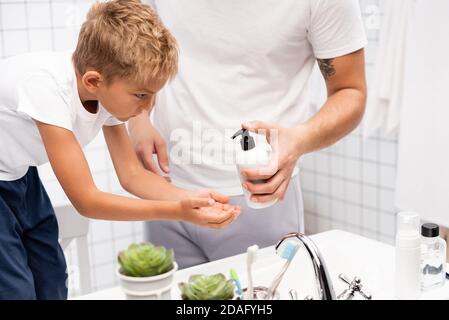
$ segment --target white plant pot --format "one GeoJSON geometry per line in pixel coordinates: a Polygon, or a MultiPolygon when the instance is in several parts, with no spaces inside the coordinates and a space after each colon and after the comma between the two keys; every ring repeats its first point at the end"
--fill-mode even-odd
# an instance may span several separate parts
{"type": "Polygon", "coordinates": [[[175,261],[173,264],[173,269],[163,274],[149,277],[132,277],[124,275],[119,272],[119,268],[115,271],[120,280],[120,284],[128,300],[171,300],[171,289],[173,284],[174,274],[178,269],[178,265],[175,261]]]}

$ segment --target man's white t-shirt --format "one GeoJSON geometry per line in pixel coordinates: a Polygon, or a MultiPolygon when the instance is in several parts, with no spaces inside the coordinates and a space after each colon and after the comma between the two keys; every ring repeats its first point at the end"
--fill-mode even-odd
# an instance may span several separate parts
{"type": "Polygon", "coordinates": [[[152,121],[167,143],[171,161],[170,168],[173,183],[186,188],[212,188],[228,195],[237,195],[242,193],[235,165],[231,162],[233,146],[230,136],[240,128],[242,122],[256,120],[274,122],[286,127],[296,126],[309,118],[309,79],[317,59],[333,58],[354,52],[364,47],[367,43],[358,0],[253,0],[249,1],[233,0],[199,0],[191,1],[169,0],[155,0],[151,1],[164,23],[177,39],[180,49],[179,74],[158,95],[152,121]]]}
{"type": "Polygon", "coordinates": [[[94,139],[103,125],[116,125],[122,123],[113,117],[100,105],[95,114],[88,112],[83,106],[79,98],[75,73],[71,58],[72,52],[47,52],[23,54],[0,61],[0,180],[9,181],[18,179],[24,175],[30,166],[38,166],[48,162],[48,158],[43,143],[36,125],[33,119],[69,130],[73,132],[81,146],[85,146],[94,139]]]}

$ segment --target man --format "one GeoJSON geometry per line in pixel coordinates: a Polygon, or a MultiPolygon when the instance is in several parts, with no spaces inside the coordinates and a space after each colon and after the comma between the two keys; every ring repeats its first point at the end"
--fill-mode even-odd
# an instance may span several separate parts
{"type": "Polygon", "coordinates": [[[358,0],[262,0],[240,1],[198,0],[194,1],[154,0],[153,4],[167,27],[177,39],[180,49],[179,75],[158,95],[151,127],[146,113],[131,121],[129,128],[136,150],[141,160],[150,171],[167,173],[176,186],[214,189],[231,197],[231,204],[242,206],[242,216],[227,229],[210,231],[184,223],[152,222],[145,228],[150,241],[174,248],[180,267],[187,267],[243,252],[250,245],[255,243],[262,247],[272,245],[285,233],[304,230],[303,204],[296,164],[301,155],[330,146],[355,128],[363,116],[366,98],[364,59],[365,37],[358,0]],[[251,131],[275,129],[277,138],[272,147],[278,163],[270,173],[247,169],[244,173],[249,180],[265,179],[264,184],[245,183],[241,185],[234,165],[207,152],[211,146],[226,146],[232,133],[239,129],[242,124],[251,131]],[[327,100],[318,113],[308,119],[309,95],[308,81],[317,60],[327,86],[327,100]],[[276,205],[260,210],[251,209],[246,205],[241,188],[246,188],[253,194],[252,201],[266,202],[276,198],[282,199],[276,205]],[[221,141],[211,140],[218,129],[221,134],[221,141]],[[152,159],[153,153],[157,155],[159,167],[152,159]],[[178,159],[180,149],[184,152],[182,160],[178,159]],[[167,148],[171,155],[171,168],[169,164],[167,148]],[[186,150],[191,153],[185,157],[186,150]]]}

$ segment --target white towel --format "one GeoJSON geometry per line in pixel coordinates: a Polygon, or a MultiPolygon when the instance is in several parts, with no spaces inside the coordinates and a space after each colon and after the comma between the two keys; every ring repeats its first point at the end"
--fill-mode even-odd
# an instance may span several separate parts
{"type": "Polygon", "coordinates": [[[396,205],[399,210],[413,210],[419,212],[424,220],[430,221],[449,227],[449,105],[447,93],[449,89],[449,0],[417,0],[411,21],[406,53],[403,104],[399,140],[398,163],[398,171],[396,188],[396,205]]]}
{"type": "Polygon", "coordinates": [[[413,8],[414,0],[384,0],[380,4],[383,15],[379,37],[379,43],[375,68],[373,78],[368,87],[369,91],[367,107],[362,127],[363,136],[367,138],[380,128],[387,134],[395,133],[399,125],[400,112],[402,104],[404,67],[405,45],[406,38],[410,16],[413,8]]]}

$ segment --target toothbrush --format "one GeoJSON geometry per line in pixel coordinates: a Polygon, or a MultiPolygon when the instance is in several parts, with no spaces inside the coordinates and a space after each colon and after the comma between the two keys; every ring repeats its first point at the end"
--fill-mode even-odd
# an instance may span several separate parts
{"type": "Polygon", "coordinates": [[[259,249],[258,245],[254,245],[247,248],[247,269],[248,281],[247,296],[248,300],[253,300],[254,295],[253,290],[252,266],[255,261],[256,261],[257,257],[257,253],[259,249]]]}
{"type": "Polygon", "coordinates": [[[235,284],[237,288],[237,294],[240,296],[241,300],[244,300],[244,297],[243,292],[241,286],[241,284],[236,271],[234,269],[230,269],[230,275],[235,284]]]}
{"type": "Polygon", "coordinates": [[[282,258],[287,260],[284,265],[281,271],[275,278],[269,288],[267,292],[267,299],[272,299],[282,279],[290,264],[299,248],[298,244],[291,241],[287,242],[286,246],[281,253],[282,258]]]}

